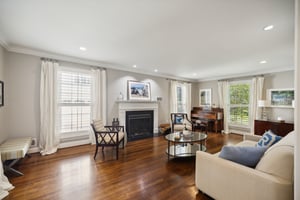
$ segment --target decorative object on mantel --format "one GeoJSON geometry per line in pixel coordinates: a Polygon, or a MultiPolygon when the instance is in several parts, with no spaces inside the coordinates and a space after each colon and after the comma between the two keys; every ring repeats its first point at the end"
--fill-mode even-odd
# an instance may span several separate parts
{"type": "Polygon", "coordinates": [[[118,100],[122,101],[120,100],[124,100],[124,97],[121,91],[118,98],[118,100]]]}
{"type": "Polygon", "coordinates": [[[4,82],[2,81],[0,81],[0,106],[4,106],[4,82]]]}
{"type": "Polygon", "coordinates": [[[149,82],[145,82],[133,81],[129,80],[128,83],[128,100],[151,100],[151,95],[150,84],[149,82]]]}
{"type": "Polygon", "coordinates": [[[279,107],[288,108],[292,108],[292,102],[294,99],[294,89],[290,88],[288,89],[270,89],[266,92],[268,92],[267,96],[269,101],[270,101],[270,107],[279,107]]]}
{"type": "Polygon", "coordinates": [[[113,118],[112,125],[113,126],[119,126],[119,122],[118,118],[113,118]]]}

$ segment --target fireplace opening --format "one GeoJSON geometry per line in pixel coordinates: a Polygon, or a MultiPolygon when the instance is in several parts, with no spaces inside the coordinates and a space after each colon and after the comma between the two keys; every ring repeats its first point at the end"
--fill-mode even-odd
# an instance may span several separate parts
{"type": "Polygon", "coordinates": [[[126,111],[126,129],[127,137],[128,141],[131,141],[144,138],[153,137],[153,110],[148,110],[146,111],[126,111]]]}

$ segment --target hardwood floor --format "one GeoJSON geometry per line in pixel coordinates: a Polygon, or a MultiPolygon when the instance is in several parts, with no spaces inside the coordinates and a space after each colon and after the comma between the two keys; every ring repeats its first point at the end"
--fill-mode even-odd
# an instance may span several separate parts
{"type": "MultiPolygon", "coordinates": [[[[163,136],[129,142],[125,148],[120,150],[119,155],[119,160],[115,160],[115,152],[110,148],[105,149],[105,158],[99,151],[95,162],[93,158],[94,150],[94,146],[90,145],[85,145],[76,147],[61,149],[55,154],[46,156],[41,156],[37,153],[21,161],[17,167],[25,176],[17,177],[9,176],[9,180],[15,187],[5,199],[20,199],[24,200],[29,199],[49,199],[53,200],[72,199],[76,200],[99,199],[153,199],[157,200],[164,199],[187,199],[208,200],[212,199],[196,190],[194,177],[195,173],[195,157],[187,158],[179,158],[168,160],[165,151],[167,143],[163,136]]],[[[212,153],[218,152],[224,144],[232,143],[236,143],[242,140],[242,136],[233,134],[225,135],[209,133],[206,145],[208,149],[207,152],[212,153]]]]}

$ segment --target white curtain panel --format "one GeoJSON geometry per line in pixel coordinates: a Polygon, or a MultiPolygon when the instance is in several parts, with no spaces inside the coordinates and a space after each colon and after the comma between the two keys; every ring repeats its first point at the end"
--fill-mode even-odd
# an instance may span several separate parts
{"type": "Polygon", "coordinates": [[[224,131],[226,134],[229,133],[228,117],[229,117],[229,83],[228,81],[219,81],[218,84],[218,89],[219,103],[221,108],[223,108],[224,116],[224,131]]]}
{"type": "Polygon", "coordinates": [[[187,114],[189,119],[192,119],[190,118],[191,110],[191,83],[184,83],[184,84],[186,88],[186,108],[187,114]]]}
{"type": "Polygon", "coordinates": [[[174,113],[177,112],[177,100],[176,89],[177,81],[171,80],[170,81],[170,99],[169,103],[170,107],[169,110],[170,108],[170,113],[174,113]]]}
{"type": "Polygon", "coordinates": [[[55,120],[56,122],[56,73],[58,66],[57,62],[48,61],[42,60],[41,71],[40,94],[40,133],[39,144],[40,150],[41,155],[51,154],[56,152],[59,144],[59,138],[57,134],[55,120]]]}
{"type": "Polygon", "coordinates": [[[264,77],[254,77],[252,80],[252,100],[249,102],[251,103],[250,108],[250,133],[253,133],[254,135],[254,120],[259,118],[259,117],[261,114],[261,110],[262,109],[258,108],[258,100],[262,100],[264,81],[264,77]]]}
{"type": "MultiPolygon", "coordinates": [[[[4,174],[2,162],[1,162],[0,163],[0,199],[2,199],[8,195],[9,194],[8,191],[12,190],[14,187],[9,181],[7,177],[4,174]]],[[[0,153],[0,161],[1,161],[1,155],[0,153]]]]}
{"type": "MultiPolygon", "coordinates": [[[[92,120],[99,119],[103,120],[102,121],[105,125],[107,120],[106,117],[106,108],[107,100],[106,102],[107,97],[106,84],[106,70],[102,69],[93,69],[92,72],[93,81],[92,88],[92,120]]],[[[95,137],[92,128],[90,130],[90,140],[92,144],[95,144],[95,137]]]]}

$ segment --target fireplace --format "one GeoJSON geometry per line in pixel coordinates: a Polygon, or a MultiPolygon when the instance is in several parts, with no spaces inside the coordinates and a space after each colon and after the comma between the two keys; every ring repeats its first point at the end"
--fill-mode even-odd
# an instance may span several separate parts
{"type": "MultiPolygon", "coordinates": [[[[158,134],[158,102],[156,101],[129,101],[123,100],[125,101],[117,101],[118,105],[119,115],[120,126],[121,125],[125,126],[125,130],[127,130],[126,119],[126,112],[133,111],[153,111],[153,133],[154,135],[158,134]]],[[[128,136],[127,131],[125,131],[125,145],[127,144],[127,140],[128,136]]]]}
{"type": "Polygon", "coordinates": [[[143,111],[126,111],[126,127],[127,137],[128,141],[131,141],[144,138],[153,137],[153,110],[145,110],[143,111]]]}

